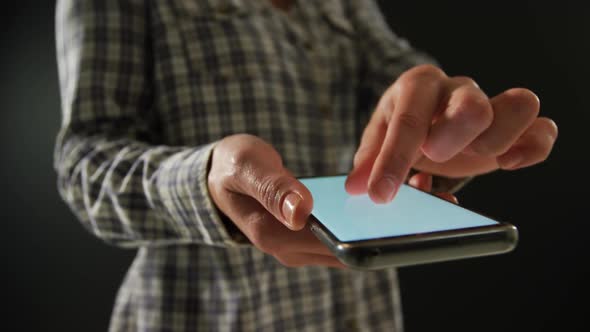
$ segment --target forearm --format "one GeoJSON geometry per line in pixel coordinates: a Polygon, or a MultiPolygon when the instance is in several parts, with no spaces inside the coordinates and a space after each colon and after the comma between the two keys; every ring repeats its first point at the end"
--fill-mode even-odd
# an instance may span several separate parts
{"type": "Polygon", "coordinates": [[[175,243],[201,243],[211,245],[231,245],[232,241],[227,234],[208,194],[206,179],[208,160],[214,144],[210,144],[196,148],[182,147],[151,146],[144,143],[127,139],[108,139],[104,137],[69,134],[64,130],[58,141],[55,159],[60,194],[87,229],[100,238],[110,243],[123,246],[160,245],[175,243]]]}
{"type": "Polygon", "coordinates": [[[87,229],[107,242],[123,246],[162,245],[173,243],[199,243],[211,245],[227,245],[232,243],[209,197],[207,186],[207,163],[214,144],[197,147],[181,147],[158,145],[164,140],[157,124],[158,110],[155,104],[151,72],[153,68],[150,46],[152,37],[146,14],[150,3],[131,0],[98,0],[88,1],[60,0],[56,7],[56,43],[62,102],[63,120],[55,151],[55,166],[58,176],[58,185],[61,195],[87,229]]]}

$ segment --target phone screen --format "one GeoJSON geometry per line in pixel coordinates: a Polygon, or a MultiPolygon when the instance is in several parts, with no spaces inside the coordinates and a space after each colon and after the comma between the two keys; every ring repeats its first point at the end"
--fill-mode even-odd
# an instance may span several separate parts
{"type": "Polygon", "coordinates": [[[418,190],[408,185],[402,185],[392,202],[385,204],[376,204],[366,195],[353,196],[346,193],[344,183],[347,176],[333,176],[329,177],[306,178],[299,179],[310,191],[314,199],[314,207],[312,213],[340,242],[346,242],[433,232],[499,224],[496,221],[418,190]]]}

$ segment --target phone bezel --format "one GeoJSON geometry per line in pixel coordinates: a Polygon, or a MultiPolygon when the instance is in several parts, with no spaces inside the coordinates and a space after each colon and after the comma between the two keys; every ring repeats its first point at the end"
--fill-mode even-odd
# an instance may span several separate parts
{"type": "MultiPolygon", "coordinates": [[[[498,221],[490,217],[476,211],[460,207],[464,209],[495,221],[497,224],[491,225],[395,236],[353,241],[341,241],[319,220],[311,213],[309,225],[311,230],[332,252],[339,260],[350,268],[362,270],[371,270],[438,262],[506,253],[514,250],[518,242],[518,229],[512,224],[498,221]]],[[[310,177],[301,177],[300,179],[335,177],[346,175],[344,173],[330,176],[310,177]]],[[[433,194],[421,191],[435,199],[442,200],[449,204],[453,204],[433,194]]]]}
{"type": "MultiPolygon", "coordinates": [[[[342,263],[354,269],[369,270],[413,265],[500,254],[512,251],[516,247],[518,240],[518,229],[510,223],[501,222],[475,211],[462,207],[466,210],[496,221],[498,224],[448,230],[369,239],[353,241],[341,241],[319,220],[311,213],[310,218],[310,229],[335,255],[342,263]]],[[[436,199],[442,200],[449,204],[454,204],[423,190],[422,192],[436,199]]]]}
{"type": "Polygon", "coordinates": [[[514,250],[518,241],[518,231],[515,226],[507,223],[500,223],[492,225],[433,232],[346,242],[338,240],[315,216],[310,215],[310,229],[335,255],[344,264],[355,269],[370,270],[438,262],[505,253],[514,250]]]}
{"type": "Polygon", "coordinates": [[[485,226],[407,235],[346,242],[338,240],[315,216],[310,215],[310,229],[335,255],[344,264],[355,269],[370,270],[438,262],[499,254],[511,251],[515,248],[518,241],[518,231],[515,226],[507,223],[485,226]]]}

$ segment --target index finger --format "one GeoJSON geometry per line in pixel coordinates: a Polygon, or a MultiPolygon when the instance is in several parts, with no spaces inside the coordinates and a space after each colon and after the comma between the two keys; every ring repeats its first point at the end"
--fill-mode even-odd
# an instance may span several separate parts
{"type": "Polygon", "coordinates": [[[422,74],[409,81],[402,83],[394,94],[393,110],[387,110],[391,115],[388,121],[387,130],[383,144],[377,157],[369,179],[369,195],[375,203],[386,203],[392,200],[400,186],[407,176],[409,171],[425,140],[435,112],[439,105],[442,89],[440,77],[433,77],[433,74],[422,74]]]}

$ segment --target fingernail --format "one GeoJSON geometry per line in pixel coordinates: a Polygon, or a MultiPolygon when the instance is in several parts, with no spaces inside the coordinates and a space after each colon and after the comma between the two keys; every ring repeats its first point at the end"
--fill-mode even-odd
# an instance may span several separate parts
{"type": "Polygon", "coordinates": [[[384,176],[379,180],[375,186],[373,191],[383,202],[387,202],[391,201],[396,190],[397,185],[395,180],[390,176],[384,176]]]}
{"type": "Polygon", "coordinates": [[[295,210],[302,199],[300,195],[294,192],[290,192],[285,198],[282,207],[282,212],[284,220],[290,225],[293,225],[293,218],[295,211],[295,210]]]}
{"type": "Polygon", "coordinates": [[[519,165],[522,162],[523,158],[522,154],[518,153],[514,153],[501,157],[501,162],[502,168],[507,169],[512,169],[519,165]]]}

